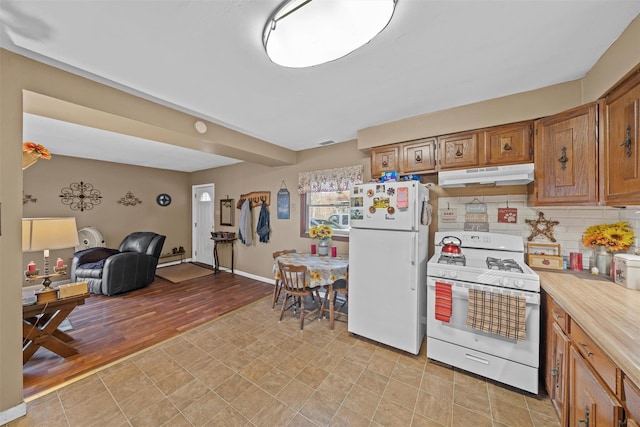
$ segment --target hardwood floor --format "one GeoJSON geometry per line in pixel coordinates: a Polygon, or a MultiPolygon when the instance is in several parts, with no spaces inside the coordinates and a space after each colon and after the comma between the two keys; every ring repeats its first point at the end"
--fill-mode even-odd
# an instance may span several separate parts
{"type": "Polygon", "coordinates": [[[270,284],[222,271],[215,274],[175,284],[159,277],[148,287],[118,296],[92,295],[85,304],[76,308],[69,317],[74,329],[66,332],[75,339],[71,343],[80,353],[67,358],[63,358],[43,348],[39,349],[23,367],[24,397],[27,398],[64,383],[69,380],[161,342],[203,324],[235,309],[272,294],[273,288],[270,284]]]}

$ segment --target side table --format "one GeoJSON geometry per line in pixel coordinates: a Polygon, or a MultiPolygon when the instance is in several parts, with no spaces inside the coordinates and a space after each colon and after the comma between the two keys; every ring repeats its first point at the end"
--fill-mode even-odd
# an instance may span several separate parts
{"type": "Polygon", "coordinates": [[[63,320],[66,319],[76,306],[84,304],[86,299],[91,295],[87,293],[62,299],[28,305],[23,305],[23,364],[27,362],[40,347],[44,347],[55,353],[63,357],[67,357],[78,353],[77,349],[68,344],[74,338],[58,329],[63,320]]]}
{"type": "Polygon", "coordinates": [[[226,244],[230,245],[231,249],[231,273],[234,274],[234,243],[238,238],[230,238],[214,237],[210,237],[214,242],[214,248],[213,252],[214,256],[214,274],[219,272],[218,244],[226,244]]]}

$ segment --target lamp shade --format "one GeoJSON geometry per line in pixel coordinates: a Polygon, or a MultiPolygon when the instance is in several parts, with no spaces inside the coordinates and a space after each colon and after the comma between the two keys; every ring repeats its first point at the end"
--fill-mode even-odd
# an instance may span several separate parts
{"type": "Polygon", "coordinates": [[[324,63],[343,57],[369,42],[388,25],[393,15],[397,0],[288,0],[283,2],[267,21],[263,33],[263,44],[270,59],[275,63],[286,67],[297,68],[307,67],[324,63]]]}
{"type": "Polygon", "coordinates": [[[23,252],[28,252],[68,248],[77,246],[79,242],[75,218],[70,217],[66,218],[23,218],[22,223],[22,248],[23,252]]]}

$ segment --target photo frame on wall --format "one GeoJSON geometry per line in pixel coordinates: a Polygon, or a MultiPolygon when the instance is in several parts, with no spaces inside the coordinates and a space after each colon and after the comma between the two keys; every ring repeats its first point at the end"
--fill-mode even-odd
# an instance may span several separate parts
{"type": "Polygon", "coordinates": [[[285,181],[282,181],[281,187],[277,195],[277,219],[290,219],[290,194],[286,187],[285,181]]]}

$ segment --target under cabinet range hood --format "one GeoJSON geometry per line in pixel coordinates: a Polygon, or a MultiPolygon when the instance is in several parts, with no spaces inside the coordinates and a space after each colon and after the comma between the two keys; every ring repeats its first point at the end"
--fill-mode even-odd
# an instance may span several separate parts
{"type": "Polygon", "coordinates": [[[534,175],[534,163],[521,164],[502,166],[491,166],[487,167],[461,170],[441,171],[438,174],[438,183],[440,187],[461,187],[469,185],[485,184],[502,185],[518,185],[527,184],[533,181],[534,175]]]}

